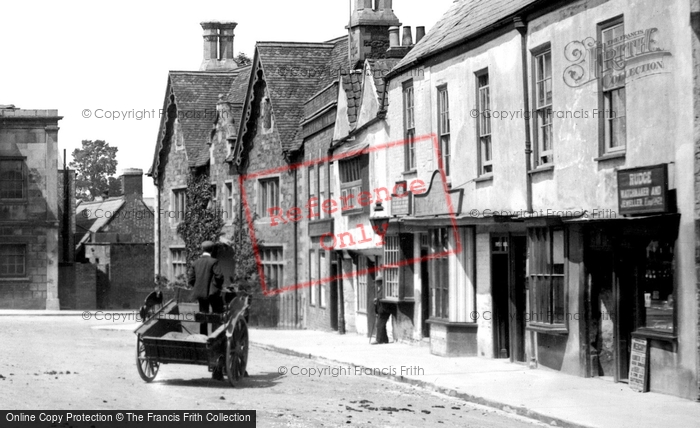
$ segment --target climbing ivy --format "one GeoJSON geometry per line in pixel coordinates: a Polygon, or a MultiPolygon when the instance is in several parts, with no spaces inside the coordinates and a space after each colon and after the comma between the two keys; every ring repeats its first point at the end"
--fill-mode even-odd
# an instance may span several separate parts
{"type": "Polygon", "coordinates": [[[188,266],[201,255],[201,243],[208,240],[218,243],[224,224],[223,213],[219,206],[212,199],[212,191],[208,175],[191,172],[188,178],[184,218],[177,227],[177,233],[185,242],[188,266]]]}

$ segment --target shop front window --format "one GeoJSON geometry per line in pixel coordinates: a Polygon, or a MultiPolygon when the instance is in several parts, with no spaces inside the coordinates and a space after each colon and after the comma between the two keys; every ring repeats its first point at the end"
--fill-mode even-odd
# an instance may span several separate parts
{"type": "Polygon", "coordinates": [[[565,262],[564,245],[565,247],[564,230],[555,228],[535,228],[528,231],[528,276],[530,295],[529,325],[535,324],[539,326],[564,328],[566,324],[565,301],[566,303],[564,260],[565,262]]]}
{"type": "Polygon", "coordinates": [[[674,288],[674,271],[673,264],[674,254],[672,241],[651,240],[647,246],[643,273],[644,327],[666,333],[674,333],[674,313],[675,309],[674,288]]]}

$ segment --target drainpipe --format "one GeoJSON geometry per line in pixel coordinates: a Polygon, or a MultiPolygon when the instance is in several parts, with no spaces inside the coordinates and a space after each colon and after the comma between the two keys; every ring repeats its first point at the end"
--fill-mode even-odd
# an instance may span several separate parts
{"type": "Polygon", "coordinates": [[[157,216],[157,241],[158,247],[156,248],[158,256],[157,267],[157,273],[160,277],[161,273],[161,259],[162,255],[161,246],[162,245],[161,238],[161,206],[162,202],[161,197],[161,188],[160,183],[157,187],[157,200],[158,202],[156,207],[158,211],[157,216]]]}
{"type": "MultiPolygon", "coordinates": [[[[299,259],[298,250],[298,238],[299,234],[298,229],[298,222],[293,222],[294,226],[294,237],[293,241],[294,243],[294,284],[298,284],[299,273],[298,272],[298,257],[299,259]]],[[[294,328],[302,328],[299,324],[298,297],[298,287],[295,286],[294,289],[294,328]]],[[[294,200],[296,204],[298,201],[298,188],[297,183],[299,182],[297,174],[298,168],[294,168],[294,200]]]]}
{"type": "MultiPolygon", "coordinates": [[[[520,17],[514,17],[514,26],[521,36],[522,75],[523,95],[523,111],[528,111],[529,107],[529,96],[527,64],[527,26],[520,17]]],[[[532,198],[532,181],[530,173],[531,167],[531,160],[532,148],[530,122],[529,115],[523,115],[525,128],[525,151],[526,157],[525,161],[526,169],[526,204],[527,212],[533,212],[532,198]]]]}
{"type": "MultiPolygon", "coordinates": [[[[515,17],[513,23],[515,28],[521,35],[522,84],[523,92],[523,110],[528,112],[529,106],[529,96],[527,58],[528,54],[527,47],[527,26],[520,17],[515,17]]],[[[530,174],[532,148],[531,133],[529,115],[523,115],[525,128],[525,145],[526,185],[526,206],[527,212],[533,212],[532,178],[530,174]]],[[[531,369],[537,367],[535,340],[534,332],[530,331],[529,335],[531,352],[529,366],[531,369]]]]}

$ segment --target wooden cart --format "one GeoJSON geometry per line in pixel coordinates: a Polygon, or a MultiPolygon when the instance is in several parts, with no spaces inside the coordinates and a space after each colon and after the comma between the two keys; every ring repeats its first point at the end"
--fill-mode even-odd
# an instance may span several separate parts
{"type": "Polygon", "coordinates": [[[222,314],[203,313],[188,311],[185,304],[178,304],[178,299],[173,299],[164,304],[153,304],[153,292],[146,300],[146,304],[142,310],[143,325],[135,330],[137,337],[137,367],[139,374],[144,381],[151,382],[156,376],[161,364],[185,364],[206,365],[216,378],[222,378],[226,375],[230,384],[234,387],[246,374],[249,342],[246,316],[251,296],[225,292],[226,311],[222,314]],[[199,328],[186,325],[191,322],[219,325],[208,337],[199,333],[199,328]]]}

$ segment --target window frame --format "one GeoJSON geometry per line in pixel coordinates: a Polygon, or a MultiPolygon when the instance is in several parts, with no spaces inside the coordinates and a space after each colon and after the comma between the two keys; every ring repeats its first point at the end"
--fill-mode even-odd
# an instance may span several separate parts
{"type": "MultiPolygon", "coordinates": [[[[0,185],[0,200],[5,201],[26,201],[28,198],[28,172],[26,164],[26,157],[2,157],[0,160],[0,182],[4,183],[0,185]],[[2,194],[5,191],[2,188],[5,181],[2,177],[2,169],[1,164],[5,162],[18,162],[21,166],[21,180],[7,180],[14,183],[22,181],[21,182],[22,189],[21,190],[22,196],[17,198],[18,197],[3,197],[2,194]]],[[[16,189],[12,190],[16,192],[16,189]]]]}
{"type": "Polygon", "coordinates": [[[234,190],[233,192],[234,186],[233,181],[229,180],[224,183],[224,186],[226,190],[226,204],[225,209],[228,223],[232,223],[234,218],[234,190]]]}
{"type": "MultiPolygon", "coordinates": [[[[23,279],[28,277],[27,267],[28,269],[27,260],[27,256],[28,244],[25,243],[10,242],[6,243],[0,244],[0,278],[5,279],[14,278],[23,279]],[[11,266],[8,259],[6,265],[5,263],[4,257],[21,257],[21,262],[22,272],[20,273],[15,272],[11,273],[2,273],[2,268],[11,266]],[[21,254],[18,252],[14,254],[3,254],[2,249],[7,248],[13,248],[11,247],[21,248],[21,254]]],[[[21,265],[15,262],[11,264],[16,268],[21,265]]]]}
{"type": "Polygon", "coordinates": [[[340,205],[341,215],[351,215],[365,213],[369,213],[369,204],[363,207],[358,200],[360,193],[367,191],[368,185],[369,155],[367,153],[347,159],[339,160],[340,198],[340,205]],[[349,168],[351,163],[357,163],[356,167],[353,167],[357,174],[348,174],[344,168],[349,168]],[[353,194],[353,204],[349,209],[346,203],[348,198],[347,194],[353,194]],[[354,180],[344,181],[348,175],[353,175],[349,178],[355,178],[354,180]]]}
{"type": "Polygon", "coordinates": [[[187,187],[175,187],[171,189],[171,197],[170,201],[171,211],[174,215],[169,216],[171,221],[171,226],[177,226],[185,218],[187,210],[187,187]]]}
{"type": "Polygon", "coordinates": [[[417,164],[415,140],[415,92],[412,78],[403,83],[402,93],[403,103],[403,117],[405,144],[404,145],[404,172],[412,172],[417,170],[417,164]]]}
{"type": "MultiPolygon", "coordinates": [[[[611,19],[602,22],[597,25],[597,38],[600,47],[597,51],[595,60],[598,74],[598,92],[599,96],[598,101],[599,112],[603,112],[599,116],[599,153],[601,157],[611,156],[613,157],[624,156],[627,151],[627,139],[626,116],[627,103],[626,100],[626,83],[614,85],[615,86],[607,90],[604,85],[606,72],[607,72],[606,63],[615,59],[613,58],[607,60],[605,57],[606,50],[603,38],[605,32],[621,25],[621,32],[624,36],[625,29],[624,24],[624,15],[620,15],[611,19]],[[615,121],[622,122],[624,130],[622,144],[617,146],[612,146],[614,139],[614,129],[613,125],[615,121]],[[616,93],[621,93],[624,101],[622,110],[623,114],[609,115],[613,111],[613,98],[616,93]]],[[[624,55],[624,50],[621,50],[619,54],[624,55]]],[[[622,62],[626,61],[623,57],[622,62]]]]}
{"type": "Polygon", "coordinates": [[[439,156],[440,160],[438,164],[438,170],[441,163],[446,177],[450,176],[451,170],[450,166],[452,150],[451,149],[450,120],[449,93],[447,84],[444,84],[437,86],[437,110],[439,149],[440,151],[439,156]]]}
{"type": "Polygon", "coordinates": [[[266,245],[259,248],[260,260],[265,278],[265,282],[268,290],[278,290],[284,287],[284,269],[285,265],[284,252],[284,246],[280,245],[266,245]],[[272,268],[276,268],[276,275],[277,283],[273,285],[269,280],[270,278],[269,272],[270,272],[272,268]],[[267,253],[271,254],[274,253],[278,253],[278,257],[274,260],[266,259],[267,253]]]}
{"type": "Polygon", "coordinates": [[[317,266],[318,260],[316,257],[316,249],[312,248],[309,250],[308,257],[309,263],[308,268],[309,292],[309,306],[316,307],[318,304],[317,293],[316,288],[318,286],[312,283],[318,278],[315,278],[317,270],[317,266]]]}
{"type": "Polygon", "coordinates": [[[475,72],[477,114],[476,131],[478,169],[477,177],[493,176],[493,145],[491,115],[491,81],[488,68],[475,72]],[[490,159],[485,159],[484,140],[488,140],[490,159]],[[487,101],[488,105],[484,106],[482,101],[482,91],[486,91],[487,101]],[[487,83],[482,86],[481,81],[485,76],[487,83]],[[483,133],[486,128],[488,128],[488,133],[483,133]]]}
{"type": "Polygon", "coordinates": [[[449,321],[450,317],[450,294],[449,289],[450,283],[449,279],[450,273],[449,246],[449,240],[450,228],[440,227],[442,228],[431,228],[428,232],[430,246],[429,273],[430,277],[429,314],[430,319],[449,321]]]}
{"type": "Polygon", "coordinates": [[[359,254],[358,261],[358,271],[361,273],[357,275],[357,283],[356,310],[358,313],[365,314],[369,313],[367,302],[367,298],[369,279],[369,274],[368,269],[369,265],[369,261],[367,257],[359,254]]]}
{"type": "Polygon", "coordinates": [[[177,246],[173,247],[169,247],[169,269],[172,279],[172,280],[176,280],[177,277],[182,274],[187,274],[187,252],[185,247],[181,246],[177,246]],[[183,266],[181,273],[177,273],[176,265],[179,266],[183,266]],[[176,261],[175,253],[181,253],[182,259],[178,257],[176,261]]]}
{"type": "Polygon", "coordinates": [[[261,219],[267,219],[271,218],[270,214],[268,210],[275,207],[280,207],[280,180],[279,176],[274,176],[272,177],[267,177],[258,179],[258,214],[261,219]],[[275,183],[276,187],[274,197],[274,201],[270,199],[270,193],[268,188],[271,183],[275,183]]]}
{"type": "Polygon", "coordinates": [[[566,228],[560,226],[528,227],[527,236],[527,248],[526,275],[529,303],[528,311],[531,315],[527,322],[526,329],[555,333],[553,334],[568,334],[569,327],[568,298],[568,234],[566,228]],[[544,261],[549,268],[549,273],[533,272],[533,266],[539,262],[537,254],[541,253],[542,249],[534,249],[532,236],[537,234],[537,241],[541,242],[541,234],[546,232],[546,246],[543,252],[550,258],[544,261]],[[554,232],[562,232],[562,273],[554,273],[554,261],[555,257],[554,250],[554,232]],[[560,323],[556,321],[555,278],[560,278],[561,286],[559,294],[563,299],[562,305],[563,319],[560,323]],[[541,284],[547,285],[545,298],[547,308],[543,309],[538,307],[538,301],[543,300],[539,293],[541,284]]]}
{"type": "Polygon", "coordinates": [[[532,75],[534,122],[533,131],[535,144],[534,145],[534,163],[535,167],[554,165],[553,142],[553,114],[552,110],[554,93],[553,88],[553,71],[551,43],[548,42],[536,48],[531,50],[532,60],[532,75]],[[539,75],[539,59],[545,55],[549,55],[549,77],[539,75]],[[540,83],[545,84],[549,81],[551,93],[551,97],[548,104],[546,97],[544,104],[540,104],[540,83]],[[544,150],[543,146],[544,128],[548,128],[549,144],[549,150],[544,150]],[[549,123],[544,123],[547,116],[549,119],[549,123]]]}

